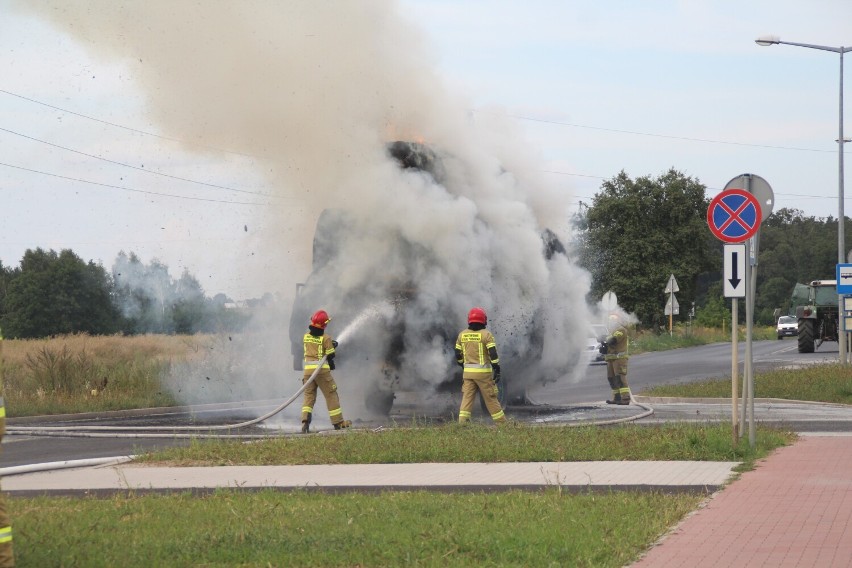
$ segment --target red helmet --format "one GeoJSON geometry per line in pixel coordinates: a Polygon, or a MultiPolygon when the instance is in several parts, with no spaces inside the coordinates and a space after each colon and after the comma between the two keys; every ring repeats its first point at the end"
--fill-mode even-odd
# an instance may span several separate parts
{"type": "Polygon", "coordinates": [[[310,320],[310,325],[317,328],[321,329],[325,329],[327,324],[331,319],[328,314],[325,310],[319,310],[314,313],[310,320]]]}
{"type": "Polygon", "coordinates": [[[487,317],[486,313],[484,309],[480,307],[474,307],[469,311],[468,318],[468,323],[479,323],[483,325],[487,325],[487,317]]]}

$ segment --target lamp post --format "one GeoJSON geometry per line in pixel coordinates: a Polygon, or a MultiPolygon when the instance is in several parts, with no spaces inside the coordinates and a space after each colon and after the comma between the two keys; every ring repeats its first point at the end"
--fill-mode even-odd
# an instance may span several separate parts
{"type": "MultiPolygon", "coordinates": [[[[845,141],[843,132],[843,54],[852,50],[852,47],[837,47],[781,41],[779,37],[765,36],[754,40],[759,46],[767,46],[779,44],[796,46],[838,53],[840,57],[839,108],[839,133],[837,141],[839,153],[838,213],[838,264],[846,263],[845,244],[844,183],[844,145],[845,141]]],[[[842,331],[843,313],[844,313],[843,296],[838,295],[838,330],[839,358],[841,364],[847,364],[846,333],[842,331]]]]}

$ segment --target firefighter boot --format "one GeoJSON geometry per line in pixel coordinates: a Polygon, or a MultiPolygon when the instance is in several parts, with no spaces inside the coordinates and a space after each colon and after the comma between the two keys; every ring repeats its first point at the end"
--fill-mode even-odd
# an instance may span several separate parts
{"type": "Polygon", "coordinates": [[[616,404],[625,405],[631,405],[631,393],[626,381],[625,376],[621,375],[616,376],[619,380],[621,386],[620,391],[620,401],[616,404]]]}
{"type": "Polygon", "coordinates": [[[302,421],[301,433],[309,433],[309,429],[311,421],[312,415],[312,413],[307,413],[307,417],[306,419],[302,421]]]}
{"type": "Polygon", "coordinates": [[[608,376],[607,379],[613,393],[613,400],[606,400],[606,404],[621,404],[620,386],[620,382],[618,380],[618,376],[612,375],[614,376],[608,376]]]}
{"type": "Polygon", "coordinates": [[[335,430],[341,430],[339,429],[349,428],[352,424],[352,422],[348,420],[344,420],[340,422],[333,425],[335,430]]]}

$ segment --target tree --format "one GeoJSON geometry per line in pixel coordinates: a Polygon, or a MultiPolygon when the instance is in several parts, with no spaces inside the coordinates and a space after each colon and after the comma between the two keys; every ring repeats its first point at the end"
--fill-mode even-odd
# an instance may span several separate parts
{"type": "Polygon", "coordinates": [[[615,291],[623,308],[636,314],[642,323],[650,325],[662,321],[665,302],[663,291],[670,275],[674,273],[679,285],[678,301],[686,306],[696,298],[696,281],[701,274],[721,267],[721,248],[706,226],[706,212],[710,202],[705,196],[705,187],[697,181],[672,169],[655,179],[646,176],[631,180],[623,170],[614,178],[603,183],[583,218],[584,234],[581,238],[580,262],[593,276],[592,295],[599,298],[608,290],[615,291]]]}
{"type": "Polygon", "coordinates": [[[5,336],[17,338],[38,338],[54,335],[83,332],[93,334],[114,333],[118,328],[118,314],[112,300],[112,283],[103,267],[92,262],[86,263],[69,249],[59,252],[28,249],[22,258],[19,271],[9,280],[3,308],[2,327],[5,336]]]}
{"type": "Polygon", "coordinates": [[[774,323],[773,312],[778,309],[787,314],[791,308],[791,294],[796,282],[805,283],[817,279],[834,279],[837,260],[837,221],[833,217],[817,218],[804,215],[800,210],[783,208],[769,216],[761,225],[757,277],[757,292],[755,298],[755,318],[757,323],[768,324],[774,323]]]}
{"type": "Polygon", "coordinates": [[[155,259],[146,265],[132,251],[129,255],[121,251],[117,257],[112,270],[113,278],[116,284],[116,301],[125,319],[124,330],[128,333],[171,333],[190,334],[202,331],[214,331],[217,327],[214,312],[225,310],[208,301],[198,280],[185,269],[178,280],[171,279],[166,265],[155,259]]]}
{"type": "Polygon", "coordinates": [[[722,295],[721,290],[721,283],[710,287],[708,292],[706,301],[703,306],[697,309],[695,321],[697,325],[708,327],[722,327],[727,324],[730,325],[732,315],[726,300],[722,295]]]}
{"type": "Polygon", "coordinates": [[[206,316],[205,296],[200,283],[185,269],[175,286],[175,298],[172,305],[172,316],[176,333],[189,334],[202,330],[208,330],[205,324],[206,316]]]}

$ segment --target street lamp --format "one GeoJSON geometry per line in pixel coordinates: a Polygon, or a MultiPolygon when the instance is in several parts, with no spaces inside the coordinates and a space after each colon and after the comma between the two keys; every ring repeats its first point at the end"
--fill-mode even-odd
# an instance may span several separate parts
{"type": "MultiPolygon", "coordinates": [[[[839,108],[839,134],[837,139],[839,152],[838,213],[838,265],[846,262],[845,245],[844,182],[844,143],[848,141],[843,137],[843,54],[852,50],[852,47],[835,47],[782,41],[776,36],[764,36],[754,40],[759,46],[767,46],[779,44],[796,46],[838,53],[840,57],[839,108]]],[[[843,296],[838,295],[838,330],[839,358],[841,363],[845,365],[847,361],[846,333],[841,331],[844,310],[843,301],[843,296]]]]}

